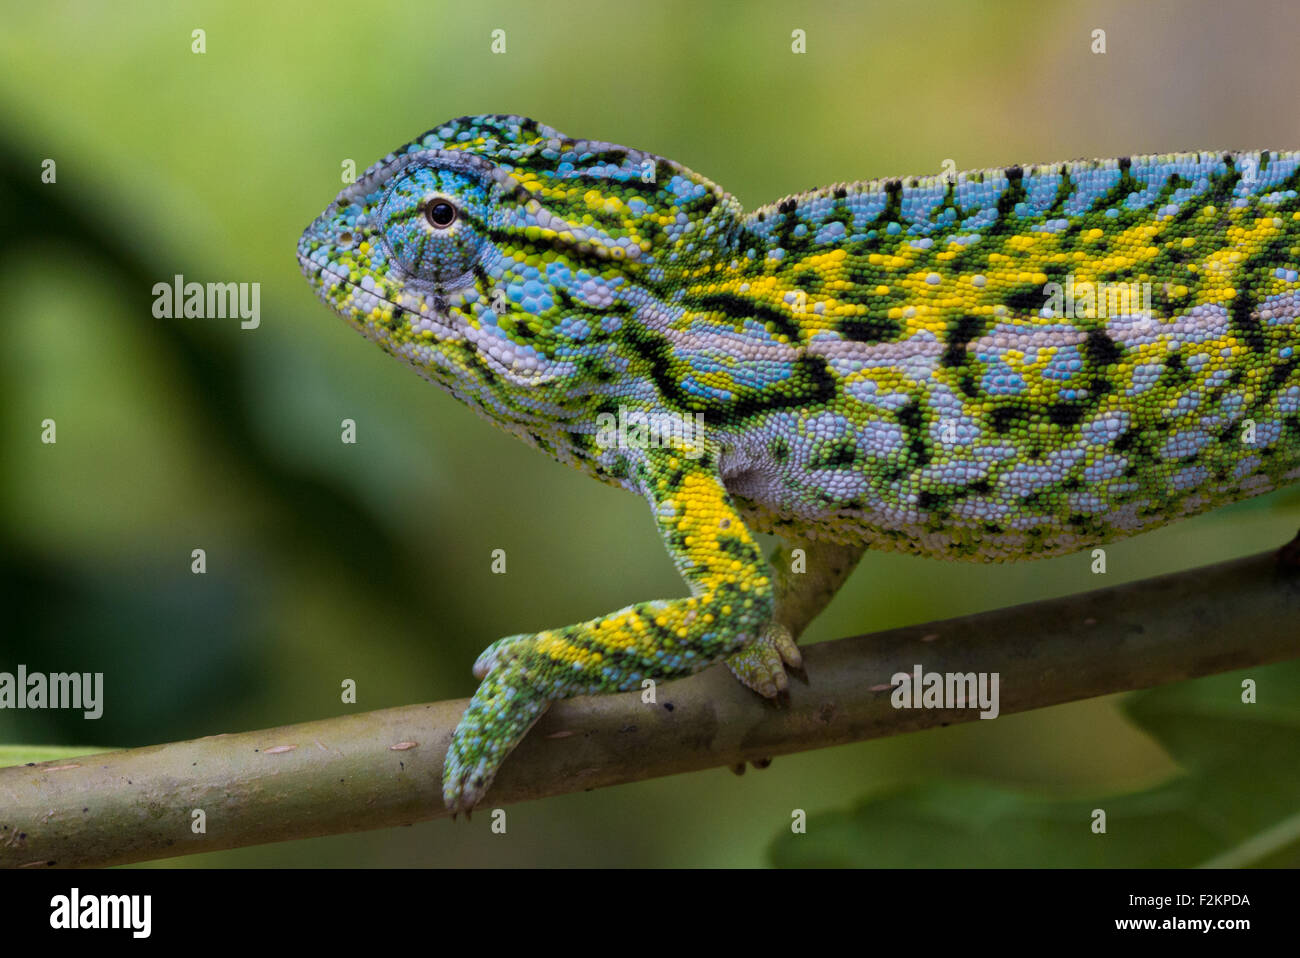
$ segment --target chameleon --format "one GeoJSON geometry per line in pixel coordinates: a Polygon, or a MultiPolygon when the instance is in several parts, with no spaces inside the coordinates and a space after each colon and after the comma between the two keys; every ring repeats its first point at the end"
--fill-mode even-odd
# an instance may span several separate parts
{"type": "Polygon", "coordinates": [[[473,810],[514,747],[556,699],[628,690],[695,672],[719,661],[759,695],[781,699],[802,659],[796,640],[871,548],[945,559],[996,562],[1067,554],[1157,527],[1300,480],[1300,153],[1206,151],[1055,163],[838,184],[797,194],[747,213],[730,193],[679,163],[645,151],[571,136],[520,115],[477,115],[445,122],[373,164],[309,225],[296,246],[301,270],[319,298],[355,329],[509,433],[590,476],[642,496],[689,595],[644,602],[580,623],[502,638],[486,648],[472,668],[480,683],[453,735],[443,769],[443,799],[452,812],[473,810]],[[775,534],[780,545],[766,558],[754,534],[775,534]]]}

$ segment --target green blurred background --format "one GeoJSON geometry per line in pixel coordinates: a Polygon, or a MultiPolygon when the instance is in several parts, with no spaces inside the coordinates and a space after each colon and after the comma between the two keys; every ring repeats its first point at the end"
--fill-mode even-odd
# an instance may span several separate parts
{"type": "MultiPolygon", "coordinates": [[[[337,193],[344,160],[361,168],[444,119],[475,112],[521,112],[568,132],[663,153],[722,183],[748,207],[834,181],[1022,163],[1191,148],[1300,148],[1300,8],[1282,3],[1143,2],[634,3],[6,3],[0,43],[0,289],[5,293],[0,374],[0,559],[7,586],[0,669],[105,671],[107,710],[97,723],[57,712],[0,712],[0,741],[131,746],[339,715],[339,681],[357,679],[360,710],[471,694],[470,663],[489,641],[683,591],[641,501],[583,477],[498,432],[352,332],[313,298],[294,261],[297,234],[337,193]],[[178,273],[193,281],[261,282],[261,328],[241,331],[237,320],[153,319],[151,286],[178,273]],[[39,444],[39,423],[57,419],[58,445],[39,444]],[[339,443],[341,419],[358,421],[359,444],[339,443]],[[510,574],[491,575],[490,551],[507,550],[510,574]],[[190,574],[192,548],[207,549],[208,574],[190,574]],[[807,31],[807,54],[790,52],[793,29],[807,31]],[[192,30],[206,30],[206,54],[191,53],[192,30]],[[57,183],[40,182],[44,159],[57,161],[57,183]],[[506,30],[507,53],[490,52],[494,29],[506,30]],[[1106,30],[1106,54],[1091,53],[1094,29],[1106,30]]],[[[797,806],[813,813],[847,807],[863,794],[924,779],[979,780],[1060,797],[1143,788],[1177,772],[1167,753],[1120,714],[1112,697],[898,738],[781,758],[763,773],[704,772],[513,807],[507,836],[451,821],[181,859],[183,865],[760,865],[797,806]]],[[[954,565],[897,555],[870,555],[808,637],[812,641],[999,607],[1164,573],[1279,546],[1300,525],[1300,495],[1293,489],[1112,546],[1104,581],[1081,555],[1015,566],[954,565]]]]}

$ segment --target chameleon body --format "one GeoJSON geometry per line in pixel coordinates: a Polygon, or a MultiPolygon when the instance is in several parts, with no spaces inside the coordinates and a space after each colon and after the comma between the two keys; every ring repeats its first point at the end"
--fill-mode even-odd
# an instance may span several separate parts
{"type": "Polygon", "coordinates": [[[718,185],[672,161],[631,148],[569,137],[522,116],[473,116],[447,122],[377,162],[301,235],[299,265],[323,301],[374,342],[516,436],[594,477],[641,494],[691,594],[632,606],[583,623],[505,638],[488,647],[474,667],[482,682],[454,735],[444,771],[444,800],[456,811],[479,802],[504,758],[553,700],[685,675],[722,659],[750,688],[773,697],[788,687],[785,667],[801,664],[795,640],[870,547],[942,558],[999,561],[1063,554],[1136,533],[1300,479],[1300,154],[1203,152],[1061,163],[839,185],[797,195],[749,213],[718,185]],[[751,532],[775,532],[785,543],[768,562],[751,532]],[[684,424],[682,429],[637,430],[646,421],[684,424]]]}

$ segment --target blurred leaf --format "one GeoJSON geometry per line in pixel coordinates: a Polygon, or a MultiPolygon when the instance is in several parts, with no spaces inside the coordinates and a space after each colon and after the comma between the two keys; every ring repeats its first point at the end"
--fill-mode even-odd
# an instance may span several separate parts
{"type": "Polygon", "coordinates": [[[1174,778],[1148,790],[1088,799],[1058,800],[995,784],[943,781],[907,786],[865,799],[854,810],[810,816],[805,835],[780,835],[769,850],[772,861],[782,867],[1178,867],[1296,863],[1300,850],[1300,669],[1299,661],[1196,680],[1137,693],[1125,701],[1124,710],[1134,723],[1156,739],[1185,770],[1174,778]],[[1255,680],[1258,704],[1242,704],[1242,681],[1255,680]],[[1106,813],[1106,834],[1092,833],[1093,809],[1106,813]]]}
{"type": "Polygon", "coordinates": [[[112,749],[102,746],[61,746],[39,745],[0,745],[0,768],[76,757],[86,755],[103,753],[112,749]]]}

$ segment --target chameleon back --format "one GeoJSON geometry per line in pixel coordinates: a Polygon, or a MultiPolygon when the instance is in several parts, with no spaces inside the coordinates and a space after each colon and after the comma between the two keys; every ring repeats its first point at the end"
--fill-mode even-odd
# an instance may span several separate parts
{"type": "Polygon", "coordinates": [[[1003,559],[1060,554],[1131,534],[1300,479],[1300,156],[1294,153],[1169,154],[826,188],[763,208],[747,218],[746,265],[734,279],[708,285],[716,305],[720,289],[739,300],[727,311],[778,310],[798,324],[789,346],[824,363],[811,396],[796,407],[763,410],[734,432],[723,472],[763,527],[949,558],[1003,559]]]}

